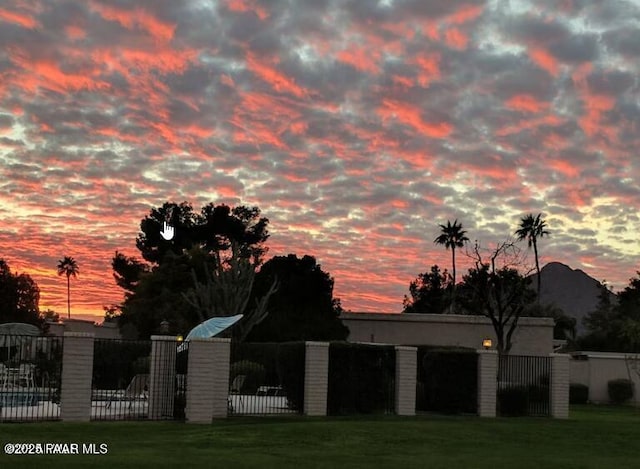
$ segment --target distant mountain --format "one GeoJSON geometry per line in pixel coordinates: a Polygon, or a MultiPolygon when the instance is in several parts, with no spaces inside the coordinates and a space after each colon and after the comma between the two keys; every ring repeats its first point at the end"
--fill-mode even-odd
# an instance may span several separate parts
{"type": "MultiPolygon", "coordinates": [[[[564,311],[566,315],[576,318],[576,327],[578,336],[585,333],[586,329],[583,324],[583,318],[596,309],[599,301],[602,284],[581,270],[573,269],[566,265],[558,262],[552,262],[541,268],[541,290],[540,299],[542,304],[553,304],[564,311]]],[[[537,288],[537,274],[532,274],[532,288],[537,288]]]]}

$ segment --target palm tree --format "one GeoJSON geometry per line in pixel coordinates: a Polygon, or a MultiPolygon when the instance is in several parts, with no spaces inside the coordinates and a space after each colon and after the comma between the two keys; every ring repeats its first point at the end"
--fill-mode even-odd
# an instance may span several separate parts
{"type": "Polygon", "coordinates": [[[66,256],[61,260],[59,261],[57,267],[58,275],[66,275],[67,279],[68,301],[68,318],[70,318],[70,278],[72,275],[75,279],[79,273],[79,269],[76,261],[72,257],[66,256]]]}
{"type": "Polygon", "coordinates": [[[452,225],[448,220],[446,225],[440,224],[441,234],[433,242],[437,244],[444,245],[446,249],[451,248],[452,254],[452,278],[453,282],[452,291],[452,309],[453,309],[455,297],[456,279],[455,251],[457,247],[463,247],[465,242],[470,241],[466,236],[466,231],[462,229],[462,225],[458,223],[457,218],[452,225]]]}
{"type": "Polygon", "coordinates": [[[541,213],[534,217],[533,214],[529,214],[522,218],[521,217],[520,228],[514,232],[519,240],[527,239],[529,248],[533,246],[534,252],[537,275],[537,292],[538,302],[540,301],[541,281],[537,245],[537,239],[550,234],[546,229],[547,225],[545,220],[541,220],[541,213]]]}

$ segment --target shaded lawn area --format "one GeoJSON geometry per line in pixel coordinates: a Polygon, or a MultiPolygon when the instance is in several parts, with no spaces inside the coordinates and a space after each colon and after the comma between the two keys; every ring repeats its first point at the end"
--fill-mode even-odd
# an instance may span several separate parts
{"type": "Polygon", "coordinates": [[[486,419],[459,416],[379,417],[318,418],[240,418],[216,422],[211,425],[193,425],[171,422],[95,422],[84,424],[56,422],[46,423],[0,424],[0,444],[22,442],[108,443],[108,454],[101,456],[79,455],[59,455],[7,456],[0,450],[0,467],[35,468],[110,467],[213,467],[218,468],[325,467],[348,468],[364,467],[433,468],[575,468],[640,467],[640,410],[631,408],[597,407],[573,407],[569,421],[535,418],[514,418],[486,419]]]}

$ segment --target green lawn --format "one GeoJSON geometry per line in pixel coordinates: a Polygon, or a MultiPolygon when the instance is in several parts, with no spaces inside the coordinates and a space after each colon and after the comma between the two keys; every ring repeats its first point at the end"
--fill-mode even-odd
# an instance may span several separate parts
{"type": "Polygon", "coordinates": [[[74,455],[24,456],[6,456],[0,450],[0,467],[70,468],[75,467],[165,467],[190,469],[194,467],[231,468],[309,467],[486,468],[640,468],[640,411],[632,408],[573,407],[569,421],[523,418],[482,419],[475,417],[422,416],[414,418],[386,417],[332,418],[289,418],[233,419],[203,426],[169,422],[144,422],[71,424],[59,422],[27,424],[0,424],[0,444],[22,442],[107,443],[109,454],[102,456],[74,455]]]}

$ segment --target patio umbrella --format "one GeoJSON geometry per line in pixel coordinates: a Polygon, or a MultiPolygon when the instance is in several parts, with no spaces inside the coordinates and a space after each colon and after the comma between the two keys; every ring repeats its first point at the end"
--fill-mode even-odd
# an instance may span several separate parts
{"type": "MultiPolygon", "coordinates": [[[[185,342],[195,338],[209,338],[214,337],[233,325],[243,317],[243,313],[238,315],[226,317],[217,317],[211,318],[199,324],[191,330],[185,339],[185,342]]],[[[186,348],[185,344],[181,344],[178,349],[181,353],[186,348]]]]}

